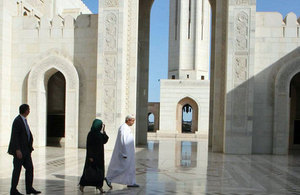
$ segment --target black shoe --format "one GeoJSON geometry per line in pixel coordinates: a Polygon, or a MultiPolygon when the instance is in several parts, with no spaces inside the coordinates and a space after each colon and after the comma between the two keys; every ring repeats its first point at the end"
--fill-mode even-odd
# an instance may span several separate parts
{"type": "Polygon", "coordinates": [[[84,190],[84,186],[80,185],[79,188],[79,189],[83,194],[84,190]]]}
{"type": "Polygon", "coordinates": [[[137,184],[133,184],[131,185],[127,185],[127,187],[139,187],[139,185],[137,184]]]}
{"type": "Polygon", "coordinates": [[[21,193],[17,190],[12,192],[11,190],[10,195],[25,195],[21,193]]]}
{"type": "Polygon", "coordinates": [[[111,189],[113,188],[110,181],[108,181],[106,177],[104,179],[108,187],[111,189]]]}
{"type": "Polygon", "coordinates": [[[97,189],[101,192],[99,193],[105,193],[105,192],[102,187],[96,187],[96,191],[97,189]]]}
{"type": "Polygon", "coordinates": [[[33,188],[31,190],[26,192],[26,194],[40,194],[41,192],[42,191],[38,191],[33,188]]]}

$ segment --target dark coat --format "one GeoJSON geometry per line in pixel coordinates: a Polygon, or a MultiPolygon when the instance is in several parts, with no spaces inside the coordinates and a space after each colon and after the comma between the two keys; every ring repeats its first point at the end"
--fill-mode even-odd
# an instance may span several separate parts
{"type": "Polygon", "coordinates": [[[99,183],[91,183],[87,182],[84,175],[85,175],[85,169],[89,166],[91,165],[89,158],[93,158],[93,165],[102,170],[103,176],[102,178],[104,178],[105,167],[104,154],[104,146],[107,142],[109,137],[105,134],[97,133],[90,131],[87,137],[86,150],[86,158],[83,175],[82,176],[80,180],[80,185],[85,186],[93,186],[102,187],[103,185],[103,180],[99,183]]]}
{"type": "Polygon", "coordinates": [[[13,122],[11,136],[10,142],[9,146],[8,151],[9,154],[14,155],[16,154],[16,150],[20,150],[21,151],[23,156],[25,156],[31,153],[33,150],[32,143],[33,145],[33,138],[31,132],[30,133],[30,138],[28,141],[28,137],[24,121],[20,115],[18,115],[14,120],[13,122]]]}

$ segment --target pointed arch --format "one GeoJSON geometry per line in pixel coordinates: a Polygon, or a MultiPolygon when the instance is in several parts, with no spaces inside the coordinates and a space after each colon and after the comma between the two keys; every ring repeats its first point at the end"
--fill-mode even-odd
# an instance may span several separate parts
{"type": "Polygon", "coordinates": [[[35,145],[41,146],[45,146],[46,144],[46,84],[51,75],[59,71],[64,75],[66,82],[66,103],[65,113],[66,111],[65,120],[65,147],[71,148],[78,147],[78,132],[79,98],[79,79],[78,74],[72,62],[58,51],[50,51],[47,55],[41,56],[38,62],[34,64],[29,74],[28,81],[28,103],[31,107],[31,114],[29,118],[32,132],[36,138],[35,145]]]}
{"type": "Polygon", "coordinates": [[[188,104],[192,107],[193,111],[192,120],[192,125],[191,129],[194,134],[197,130],[198,132],[198,120],[199,110],[198,105],[196,101],[190,97],[185,97],[180,100],[177,105],[176,123],[176,127],[177,133],[182,133],[182,110],[184,106],[188,104]]]}
{"type": "Polygon", "coordinates": [[[289,142],[289,131],[290,107],[289,96],[290,84],[292,79],[296,74],[300,72],[300,57],[291,60],[287,63],[282,65],[276,77],[275,83],[274,112],[273,135],[273,154],[288,154],[289,142]]]}
{"type": "Polygon", "coordinates": [[[147,129],[148,133],[150,130],[150,132],[154,132],[156,131],[155,126],[156,121],[155,120],[155,114],[152,112],[148,112],[147,123],[147,129]],[[153,121],[150,121],[150,118],[153,118],[153,121]]]}

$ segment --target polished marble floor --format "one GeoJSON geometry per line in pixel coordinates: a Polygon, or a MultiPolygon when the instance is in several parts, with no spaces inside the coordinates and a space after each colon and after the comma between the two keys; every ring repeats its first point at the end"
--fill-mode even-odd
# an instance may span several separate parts
{"type": "MultiPolygon", "coordinates": [[[[121,185],[113,184],[113,190],[107,192],[107,194],[213,194],[250,194],[300,194],[300,153],[286,156],[260,155],[226,155],[218,153],[213,153],[208,151],[206,140],[190,141],[186,141],[170,139],[148,141],[147,146],[137,148],[136,153],[136,166],[137,182],[142,187],[131,189],[121,185]]],[[[57,195],[71,195],[82,194],[78,189],[78,183],[81,175],[85,157],[85,149],[66,149],[51,147],[36,148],[33,154],[33,158],[35,170],[34,186],[44,194],[57,195]]],[[[10,182],[12,167],[12,157],[6,153],[7,148],[0,148],[0,195],[9,194],[10,182]]],[[[24,171],[23,169],[18,188],[21,192],[25,193],[24,180],[24,171]]],[[[84,194],[99,194],[94,188],[86,187],[84,194]]],[[[112,151],[106,151],[106,164],[108,164],[112,151]]],[[[108,190],[107,186],[103,186],[105,190],[108,190]]]]}

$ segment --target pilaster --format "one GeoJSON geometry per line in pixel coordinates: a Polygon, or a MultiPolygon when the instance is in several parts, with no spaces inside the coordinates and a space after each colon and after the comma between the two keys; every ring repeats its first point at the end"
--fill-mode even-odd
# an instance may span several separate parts
{"type": "Polygon", "coordinates": [[[137,49],[137,26],[138,0],[104,0],[99,2],[98,37],[98,51],[97,74],[97,90],[96,117],[102,119],[106,126],[106,130],[110,137],[108,148],[112,149],[113,148],[118,128],[124,121],[126,114],[135,114],[136,87],[137,49]]]}
{"type": "Polygon", "coordinates": [[[252,154],[252,138],[253,116],[253,103],[254,91],[253,80],[255,40],[255,29],[256,7],[256,0],[229,0],[228,9],[228,23],[227,46],[226,87],[226,107],[225,144],[224,153],[244,154],[252,154]]]}

